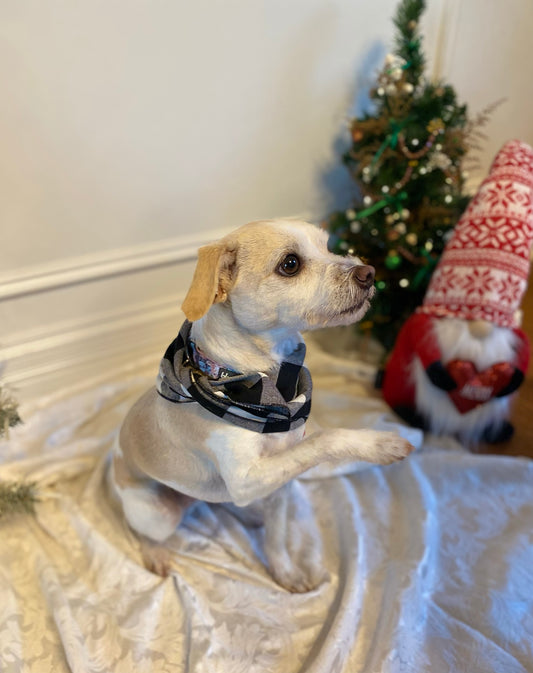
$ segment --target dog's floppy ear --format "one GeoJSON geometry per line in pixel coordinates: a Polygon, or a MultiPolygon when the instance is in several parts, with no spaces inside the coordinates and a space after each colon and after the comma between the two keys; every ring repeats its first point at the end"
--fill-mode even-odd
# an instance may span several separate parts
{"type": "Polygon", "coordinates": [[[220,242],[204,246],[198,250],[198,260],[191,285],[181,307],[188,320],[192,322],[198,320],[206,314],[212,304],[225,301],[233,280],[233,272],[235,264],[236,250],[220,242]]]}

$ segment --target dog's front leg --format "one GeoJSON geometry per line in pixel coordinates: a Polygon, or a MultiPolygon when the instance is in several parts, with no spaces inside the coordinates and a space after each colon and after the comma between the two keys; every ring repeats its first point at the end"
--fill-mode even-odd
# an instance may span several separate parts
{"type": "Polygon", "coordinates": [[[221,461],[221,473],[233,502],[239,506],[245,506],[258,499],[265,498],[292,479],[297,477],[311,468],[323,463],[334,465],[350,460],[354,461],[359,460],[384,465],[403,459],[415,448],[407,441],[396,433],[367,430],[334,429],[315,433],[275,454],[260,455],[251,462],[243,460],[231,461],[221,461]]]}

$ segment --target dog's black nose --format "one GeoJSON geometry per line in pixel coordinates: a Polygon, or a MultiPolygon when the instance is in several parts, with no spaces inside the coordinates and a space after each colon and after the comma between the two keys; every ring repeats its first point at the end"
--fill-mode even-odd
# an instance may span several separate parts
{"type": "Polygon", "coordinates": [[[375,277],[375,267],[368,265],[359,265],[355,267],[352,272],[356,282],[360,287],[367,289],[373,285],[375,277]]]}

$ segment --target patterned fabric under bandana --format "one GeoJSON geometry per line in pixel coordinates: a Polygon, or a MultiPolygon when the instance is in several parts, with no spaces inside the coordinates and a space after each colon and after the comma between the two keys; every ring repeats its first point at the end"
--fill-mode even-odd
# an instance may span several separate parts
{"type": "Polygon", "coordinates": [[[188,344],[192,323],[185,321],[176,339],[169,345],[161,362],[157,383],[157,390],[162,397],[174,403],[197,403],[215,415],[241,427],[260,433],[270,433],[285,432],[298,427],[305,423],[310,413],[312,385],[310,373],[303,365],[306,350],[304,343],[300,343],[296,349],[281,365],[276,381],[263,373],[227,375],[219,379],[213,379],[194,368],[188,353],[188,344]]]}

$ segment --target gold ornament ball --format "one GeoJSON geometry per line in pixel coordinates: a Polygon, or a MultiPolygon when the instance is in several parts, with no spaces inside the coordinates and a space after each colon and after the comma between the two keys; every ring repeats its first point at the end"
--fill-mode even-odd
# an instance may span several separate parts
{"type": "Polygon", "coordinates": [[[444,131],[445,125],[441,118],[433,118],[428,124],[426,128],[432,134],[436,134],[440,133],[444,131]]]}
{"type": "Polygon", "coordinates": [[[404,222],[400,222],[402,223],[399,223],[394,227],[398,234],[403,235],[406,233],[406,226],[404,222]]]}

